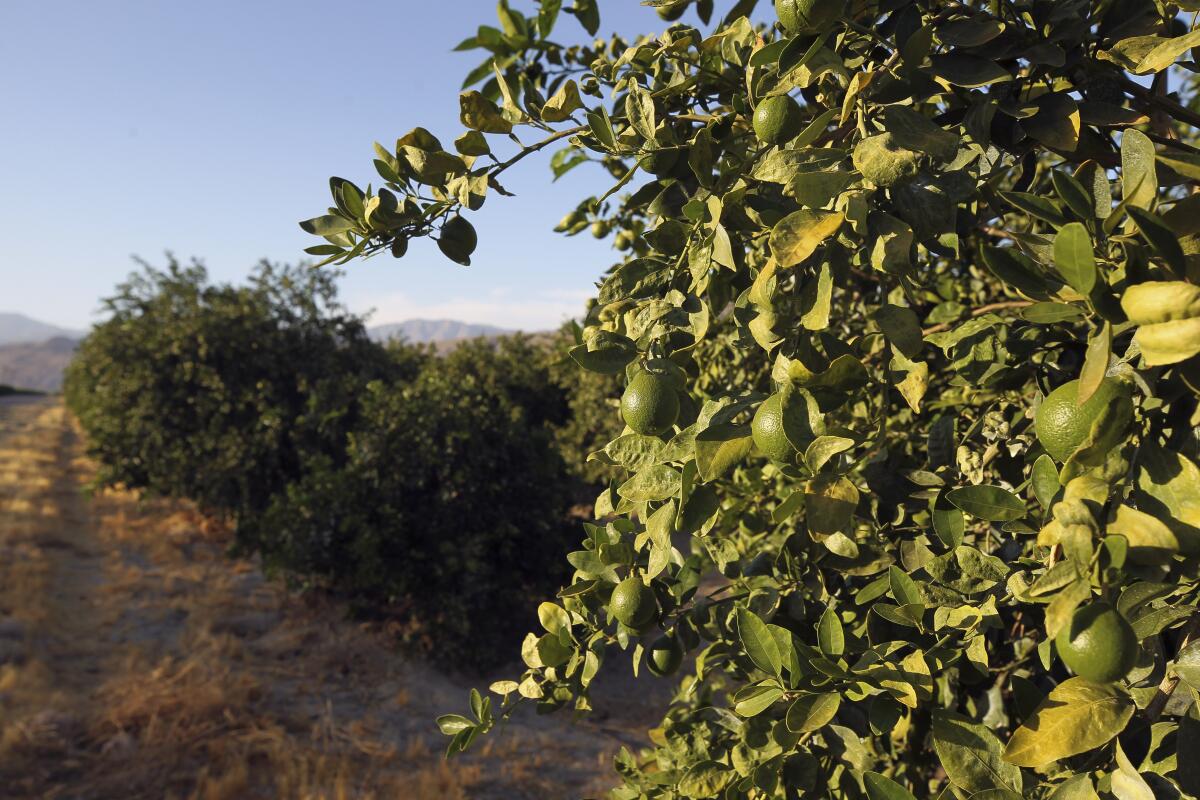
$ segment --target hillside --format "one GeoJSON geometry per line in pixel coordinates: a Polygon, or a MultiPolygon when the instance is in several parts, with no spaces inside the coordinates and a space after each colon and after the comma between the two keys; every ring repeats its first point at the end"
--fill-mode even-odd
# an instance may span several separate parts
{"type": "Polygon", "coordinates": [[[451,320],[436,320],[412,319],[397,323],[393,323],[374,326],[369,329],[370,336],[378,341],[402,338],[410,343],[429,343],[444,342],[477,337],[503,335],[512,331],[489,325],[468,323],[451,320]]]}
{"type": "Polygon", "coordinates": [[[7,384],[15,387],[50,392],[61,391],[64,371],[78,344],[78,339],[58,336],[41,342],[28,342],[0,345],[0,384],[7,384]]]}
{"type": "Polygon", "coordinates": [[[57,337],[77,339],[82,337],[83,332],[63,328],[36,320],[20,313],[0,312],[0,345],[41,342],[57,337]]]}

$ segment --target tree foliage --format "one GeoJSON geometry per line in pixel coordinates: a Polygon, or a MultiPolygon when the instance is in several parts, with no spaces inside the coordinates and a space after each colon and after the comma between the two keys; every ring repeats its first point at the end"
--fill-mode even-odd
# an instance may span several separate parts
{"type": "Polygon", "coordinates": [[[99,481],[146,489],[160,495],[189,498],[212,512],[241,516],[261,511],[285,484],[303,473],[309,460],[320,455],[340,462],[347,432],[357,424],[360,388],[372,380],[400,376],[401,371],[368,336],[360,320],[338,305],[333,274],[261,263],[245,286],[211,283],[202,264],[183,265],[172,259],[163,270],[146,264],[103,302],[107,318],[89,333],[67,371],[65,389],[68,403],[87,431],[90,453],[100,464],[99,481]]]}
{"type": "Polygon", "coordinates": [[[460,666],[485,667],[503,658],[501,645],[537,619],[530,602],[560,585],[568,571],[558,555],[568,542],[567,516],[578,481],[565,467],[556,438],[571,417],[570,390],[552,371],[547,344],[520,336],[468,341],[441,358],[425,347],[396,342],[386,348],[369,339],[362,323],[338,304],[333,273],[261,264],[246,286],[210,283],[203,267],[172,262],[162,271],[146,265],[104,303],[109,316],[87,336],[68,372],[67,399],[87,433],[91,453],[100,463],[99,481],[186,499],[235,521],[237,545],[295,582],[333,588],[368,613],[386,611],[402,620],[411,641],[460,666]]]}
{"type": "Polygon", "coordinates": [[[344,466],[314,461],[301,479],[286,486],[262,516],[248,520],[269,564],[300,576],[313,576],[356,598],[363,606],[399,608],[412,640],[444,662],[480,667],[491,666],[506,657],[501,647],[537,618],[531,612],[538,596],[560,585],[566,572],[558,555],[570,540],[567,516],[572,482],[553,443],[554,429],[539,416],[555,393],[535,391],[550,386],[545,367],[531,367],[529,344],[514,339],[498,347],[482,342],[462,346],[446,360],[431,358],[415,380],[401,384],[378,382],[362,387],[362,420],[350,434],[344,466]]]}
{"type": "Polygon", "coordinates": [[[587,710],[590,686],[606,659],[643,657],[664,635],[688,653],[678,692],[644,752],[621,752],[615,798],[1177,797],[1198,795],[1197,558],[1200,553],[1200,415],[1200,174],[1193,0],[777,1],[779,23],[755,0],[652,0],[662,17],[681,20],[656,36],[565,44],[568,12],[593,37],[602,25],[596,0],[542,0],[528,14],[500,0],[498,27],[485,24],[459,48],[485,51],[460,98],[465,132],[448,147],[422,127],[377,150],[378,189],[332,179],[333,207],[302,227],[327,239],[309,251],[338,263],[388,250],[402,256],[411,237],[432,235],[448,258],[467,264],[477,240],[468,220],[515,162],[548,147],[554,175],[596,161],[612,176],[604,190],[570,208],[559,230],[614,232],[621,259],[605,272],[572,358],[581,368],[631,381],[647,370],[678,388],[677,424],[656,437],[624,430],[596,456],[624,471],[601,495],[581,546],[565,555],[574,572],[520,648],[527,670],[439,722],[457,753],[521,704],[587,710]],[[1078,609],[1107,602],[1131,624],[1139,647],[1129,674],[1103,685],[1070,675],[1052,643],[1078,609]],[[1130,400],[1098,409],[1081,441],[1057,462],[1038,439],[1033,420],[1043,396],[1076,379],[1075,403],[1085,404],[1107,378],[1125,384],[1130,400]],[[771,397],[785,435],[771,462],[755,447],[750,420],[771,397]],[[801,118],[754,132],[755,110],[783,94],[798,100],[801,118]],[[654,593],[653,621],[629,613],[631,577],[654,593]]]}

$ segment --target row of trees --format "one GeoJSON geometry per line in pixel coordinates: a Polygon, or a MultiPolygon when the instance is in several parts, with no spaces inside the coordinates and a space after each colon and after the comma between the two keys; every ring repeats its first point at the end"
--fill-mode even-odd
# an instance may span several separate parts
{"type": "Polygon", "coordinates": [[[438,721],[458,753],[522,705],[587,710],[595,675],[615,656],[660,675],[687,664],[678,692],[646,751],[619,755],[617,798],[941,798],[1125,800],[1200,796],[1200,435],[1200,110],[1196,103],[1196,0],[775,0],[771,25],[757,0],[647,0],[671,26],[638,39],[600,38],[602,3],[541,0],[523,9],[499,0],[496,23],[484,18],[459,48],[481,54],[460,98],[463,133],[445,141],[420,126],[375,149],[375,186],[332,179],[332,206],[301,226],[325,240],[309,251],[337,263],[386,251],[402,257],[411,237],[434,236],[447,257],[466,264],[477,243],[469,218],[503,190],[506,169],[545,148],[555,174],[595,161],[597,192],[568,210],[562,231],[609,230],[622,253],[605,274],[574,359],[586,369],[623,378],[625,430],[603,449],[624,474],[599,500],[581,544],[564,556],[573,569],[569,584],[543,602],[521,649],[526,669],[438,721]]]}
{"type": "MultiPolygon", "coordinates": [[[[171,263],[163,270],[146,265],[104,303],[109,317],[87,336],[67,373],[66,398],[85,430],[103,482],[189,499],[236,522],[236,549],[261,555],[265,564],[301,583],[324,585],[351,595],[362,608],[401,610],[414,638],[447,660],[485,662],[504,653],[495,645],[518,632],[530,598],[555,588],[564,575],[556,554],[566,544],[567,514],[578,493],[580,473],[566,469],[562,448],[585,447],[598,433],[570,408],[575,394],[553,352],[563,337],[540,343],[524,336],[466,343],[441,358],[428,349],[396,342],[386,347],[370,340],[362,322],[338,304],[332,274],[263,263],[244,286],[210,283],[203,266],[171,263]]],[[[589,383],[592,392],[614,391],[615,383],[589,383]]]]}

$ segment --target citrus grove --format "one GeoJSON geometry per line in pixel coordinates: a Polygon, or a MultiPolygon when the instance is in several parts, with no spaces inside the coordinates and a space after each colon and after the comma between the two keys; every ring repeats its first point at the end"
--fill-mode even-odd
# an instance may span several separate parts
{"type": "Polygon", "coordinates": [[[604,20],[597,0],[543,0],[521,10],[504,1],[458,49],[482,51],[460,97],[463,132],[448,141],[419,126],[376,151],[373,186],[332,178],[332,207],[301,226],[324,240],[307,251],[334,264],[384,252],[403,257],[413,237],[432,237],[446,257],[465,266],[479,243],[470,217],[503,188],[507,169],[542,150],[555,176],[591,163],[598,193],[571,205],[559,231],[613,236],[619,259],[604,272],[570,354],[581,370],[621,376],[623,431],[589,458],[616,469],[568,561],[572,578],[536,609],[540,626],[517,645],[526,668],[438,720],[452,754],[466,749],[522,706],[587,711],[593,679],[614,660],[629,659],[645,681],[674,680],[679,688],[644,750],[619,754],[614,798],[1144,798],[1200,796],[1200,574],[1200,412],[1200,114],[1195,101],[1198,2],[1142,0],[829,0],[653,0],[664,29],[638,39],[598,38],[604,20]]]}

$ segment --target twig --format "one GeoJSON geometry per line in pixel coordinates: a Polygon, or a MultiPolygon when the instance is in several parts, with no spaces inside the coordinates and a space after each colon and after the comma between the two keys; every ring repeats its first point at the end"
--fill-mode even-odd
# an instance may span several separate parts
{"type": "MultiPolygon", "coordinates": [[[[971,313],[970,317],[978,317],[990,312],[1004,309],[1021,308],[1027,307],[1033,304],[1033,301],[1023,300],[1017,301],[1005,301],[988,304],[975,309],[971,313]]],[[[946,330],[950,327],[950,323],[940,323],[922,331],[923,336],[946,330]]]]}

